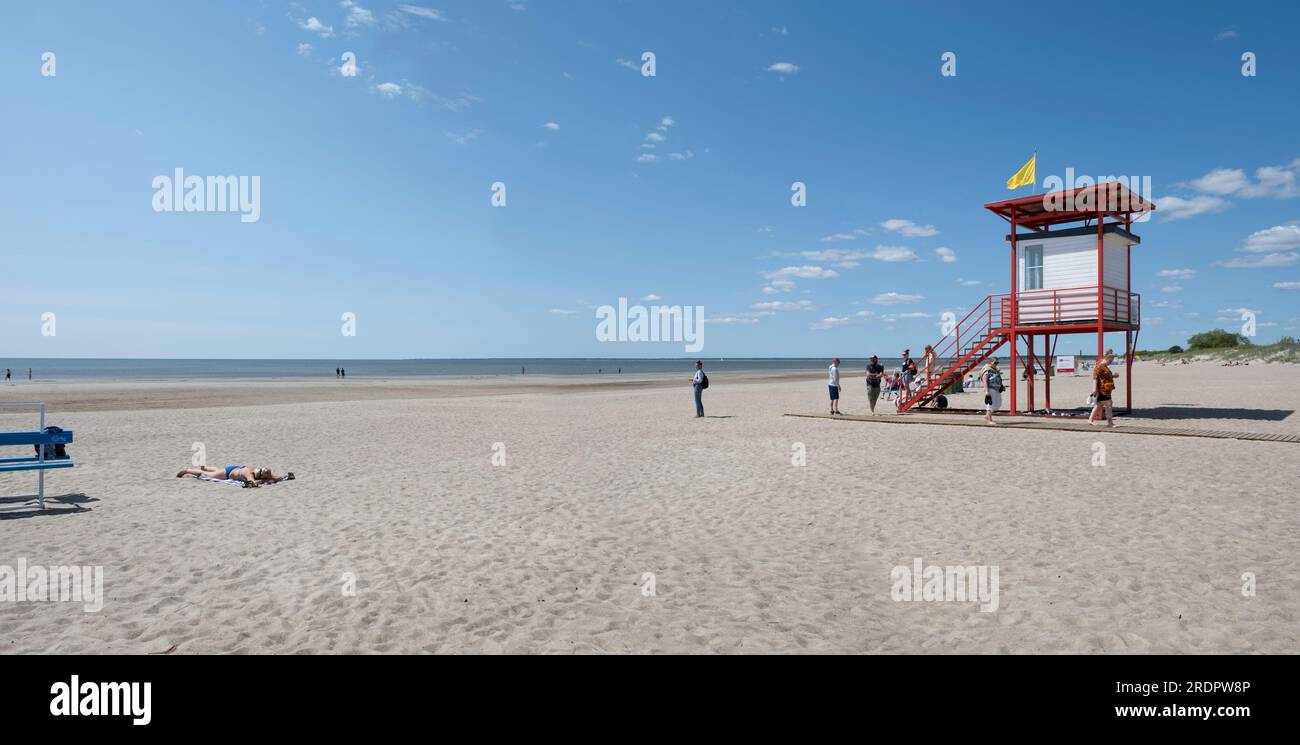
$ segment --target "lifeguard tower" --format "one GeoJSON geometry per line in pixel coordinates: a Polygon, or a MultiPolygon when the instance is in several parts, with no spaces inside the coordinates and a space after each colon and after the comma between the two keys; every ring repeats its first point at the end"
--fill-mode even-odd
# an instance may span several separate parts
{"type": "Polygon", "coordinates": [[[1141,239],[1131,231],[1134,223],[1156,207],[1117,181],[1065,191],[989,203],[984,206],[1010,223],[1010,292],[986,297],[934,346],[940,372],[898,406],[900,412],[925,405],[955,381],[977,368],[1004,346],[1010,344],[1009,386],[1009,414],[1020,413],[1017,385],[1022,363],[1026,366],[1026,412],[1035,412],[1034,385],[1037,370],[1046,373],[1043,408],[1051,409],[1051,362],[1060,335],[1096,333],[1098,359],[1105,353],[1105,333],[1124,332],[1125,408],[1131,413],[1132,361],[1140,325],[1140,296],[1131,290],[1130,251],[1141,239]]]}

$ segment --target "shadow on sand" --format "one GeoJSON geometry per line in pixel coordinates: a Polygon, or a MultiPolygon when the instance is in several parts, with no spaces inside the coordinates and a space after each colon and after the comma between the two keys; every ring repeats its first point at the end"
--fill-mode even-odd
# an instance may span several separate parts
{"type": "Polygon", "coordinates": [[[58,496],[47,496],[45,500],[45,510],[39,509],[36,495],[0,497],[0,520],[6,520],[39,517],[47,517],[88,512],[93,510],[82,505],[99,501],[99,499],[87,496],[83,493],[71,493],[58,496]]]}
{"type": "Polygon", "coordinates": [[[1150,408],[1134,407],[1133,414],[1136,417],[1158,420],[1231,419],[1265,421],[1283,421],[1293,414],[1294,410],[1198,407],[1190,405],[1167,405],[1150,408]]]}

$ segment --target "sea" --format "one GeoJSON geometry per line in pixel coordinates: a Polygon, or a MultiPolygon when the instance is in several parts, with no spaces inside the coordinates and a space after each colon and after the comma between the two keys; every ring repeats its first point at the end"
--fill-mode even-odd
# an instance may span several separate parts
{"type": "MultiPolygon", "coordinates": [[[[696,357],[686,358],[495,358],[473,359],[122,359],[85,358],[0,358],[0,375],[8,368],[15,382],[28,380],[29,368],[34,381],[106,381],[284,379],[334,378],[336,368],[343,368],[347,378],[389,379],[394,378],[510,376],[525,375],[554,376],[636,375],[678,373],[691,374],[696,357]]],[[[824,371],[831,361],[827,358],[701,358],[707,373],[824,371]]],[[[864,369],[866,358],[841,358],[841,369],[846,373],[864,369]]],[[[899,358],[881,358],[881,363],[891,370],[900,366],[899,358]]]]}

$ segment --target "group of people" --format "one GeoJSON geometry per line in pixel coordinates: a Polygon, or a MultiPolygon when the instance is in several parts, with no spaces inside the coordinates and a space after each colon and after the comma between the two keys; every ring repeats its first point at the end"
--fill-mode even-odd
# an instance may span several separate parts
{"type": "MultiPolygon", "coordinates": [[[[869,411],[874,415],[882,390],[896,390],[900,400],[909,398],[919,392],[926,382],[934,378],[938,365],[937,356],[932,346],[927,345],[924,351],[920,368],[910,354],[910,349],[904,349],[899,371],[896,376],[887,378],[885,369],[875,354],[871,356],[865,368],[869,411]],[[920,374],[920,370],[924,370],[924,378],[920,374]]],[[[829,377],[828,381],[831,415],[843,415],[839,408],[839,402],[841,390],[839,366],[841,362],[840,358],[835,358],[829,368],[829,377]]]]}
{"type": "Polygon", "coordinates": [[[338,367],[336,369],[336,378],[342,378],[346,376],[346,372],[344,368],[338,367]]]}
{"type": "MultiPolygon", "coordinates": [[[[6,383],[12,383],[12,370],[6,367],[4,379],[6,383]]],[[[31,381],[32,379],[32,371],[29,367],[28,374],[28,380],[31,381]]]]}
{"type": "MultiPolygon", "coordinates": [[[[875,354],[871,356],[865,368],[867,395],[870,412],[874,416],[882,389],[897,389],[900,400],[913,395],[929,380],[933,379],[937,366],[937,358],[932,347],[927,345],[921,362],[925,377],[918,380],[918,364],[910,357],[910,349],[904,351],[898,376],[887,379],[885,368],[875,354]]],[[[1110,368],[1115,356],[1114,350],[1107,350],[1091,372],[1094,383],[1092,397],[1093,407],[1088,419],[1089,424],[1096,425],[1098,417],[1104,417],[1108,426],[1114,426],[1112,397],[1115,386],[1113,373],[1110,368]]],[[[1006,389],[997,357],[991,357],[977,375],[976,384],[984,390],[985,424],[995,425],[994,414],[1002,407],[1002,395],[1006,389]]],[[[841,359],[837,357],[833,359],[828,369],[828,388],[831,416],[844,415],[839,406],[842,388],[840,374],[841,359]]],[[[703,370],[702,361],[696,360],[692,382],[697,418],[704,418],[703,392],[708,386],[708,379],[703,370]]]]}

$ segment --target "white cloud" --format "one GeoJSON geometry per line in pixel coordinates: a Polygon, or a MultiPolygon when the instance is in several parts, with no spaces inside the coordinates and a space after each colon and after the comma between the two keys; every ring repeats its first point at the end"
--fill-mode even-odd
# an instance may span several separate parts
{"type": "Polygon", "coordinates": [[[1167,269],[1161,270],[1156,273],[1157,277],[1170,279],[1185,280],[1193,278],[1196,274],[1196,270],[1187,268],[1181,269],[1167,269]]]}
{"type": "Polygon", "coordinates": [[[1293,266],[1300,258],[1300,253],[1292,252],[1286,252],[1235,258],[1221,263],[1225,268],[1275,268],[1293,266]]]}
{"type": "Polygon", "coordinates": [[[958,258],[953,250],[947,247],[939,247],[934,249],[934,252],[943,263],[954,263],[958,261],[958,258]]]}
{"type": "Polygon", "coordinates": [[[559,124],[553,121],[546,123],[542,126],[547,129],[553,131],[557,131],[561,128],[559,124]]]}
{"type": "Polygon", "coordinates": [[[645,139],[650,142],[660,143],[666,140],[665,136],[656,131],[652,131],[646,135],[645,139]]]}
{"type": "Polygon", "coordinates": [[[828,249],[819,251],[802,251],[798,255],[804,258],[815,261],[831,262],[854,261],[870,257],[870,252],[860,250],[838,249],[828,249]]]}
{"type": "Polygon", "coordinates": [[[447,17],[439,10],[432,8],[420,6],[404,4],[399,6],[399,10],[407,14],[429,20],[440,21],[448,21],[447,17]]]}
{"type": "Polygon", "coordinates": [[[772,301],[756,303],[750,307],[755,310],[769,311],[811,310],[812,302],[807,300],[801,300],[792,302],[784,301],[772,301]]]}
{"type": "Polygon", "coordinates": [[[1246,175],[1243,169],[1222,168],[1214,169],[1198,179],[1190,181],[1186,185],[1202,193],[1220,196],[1234,196],[1244,198],[1259,198],[1263,197],[1288,198],[1300,196],[1300,186],[1297,182],[1300,171],[1300,158],[1289,163],[1277,166],[1267,166],[1256,169],[1254,181],[1246,175]]]}
{"type": "Polygon", "coordinates": [[[650,153],[643,153],[639,155],[635,160],[639,163],[653,162],[657,160],[657,155],[650,153]]]}
{"type": "Polygon", "coordinates": [[[507,4],[509,8],[515,11],[520,12],[527,10],[527,6],[525,2],[519,1],[511,2],[507,4]]]}
{"type": "Polygon", "coordinates": [[[1190,198],[1184,198],[1173,196],[1166,196],[1156,200],[1159,215],[1163,221],[1172,221],[1190,218],[1197,215],[1214,213],[1222,211],[1229,207],[1230,203],[1223,199],[1213,196],[1200,195],[1190,198]]]}
{"type": "Polygon", "coordinates": [[[332,26],[327,26],[323,24],[315,17],[310,17],[303,21],[298,21],[298,26],[304,30],[320,35],[323,38],[328,38],[334,36],[334,31],[332,26]]]}
{"type": "Polygon", "coordinates": [[[385,82],[376,86],[376,90],[382,95],[391,99],[396,97],[402,94],[403,90],[402,86],[396,83],[390,82],[385,82]]]}
{"type": "Polygon", "coordinates": [[[810,329],[823,330],[832,328],[850,323],[851,319],[847,317],[826,317],[809,325],[810,329]]]}
{"type": "Polygon", "coordinates": [[[850,233],[846,233],[842,232],[824,236],[820,240],[825,242],[848,241],[856,240],[860,237],[868,235],[869,231],[860,228],[854,230],[850,233]]]}
{"type": "Polygon", "coordinates": [[[1246,239],[1241,247],[1242,251],[1253,253],[1262,253],[1293,250],[1300,247],[1300,224],[1293,224],[1274,226],[1254,233],[1246,239]]]}
{"type": "Polygon", "coordinates": [[[880,261],[891,262],[916,261],[917,257],[914,251],[907,247],[878,245],[875,250],[868,255],[868,258],[872,258],[880,261]]]}
{"type": "Polygon", "coordinates": [[[1215,37],[1215,41],[1221,41],[1229,39],[1237,38],[1239,34],[1235,29],[1231,27],[1219,32],[1215,37]]]}
{"type": "Polygon", "coordinates": [[[670,159],[677,161],[681,161],[688,160],[694,157],[693,151],[687,150],[684,152],[674,152],[669,155],[670,159]]]}
{"type": "Polygon", "coordinates": [[[970,279],[963,279],[959,278],[957,283],[963,286],[975,286],[980,284],[980,280],[970,279]]]}
{"type": "Polygon", "coordinates": [[[374,25],[375,19],[372,12],[358,5],[351,0],[342,0],[339,6],[347,11],[347,17],[345,23],[346,28],[355,28],[359,26],[369,26],[374,25]]]}
{"type": "Polygon", "coordinates": [[[834,270],[812,265],[805,265],[801,266],[787,266],[773,272],[764,273],[766,278],[773,279],[789,278],[814,279],[825,279],[840,276],[834,270]]]}
{"type": "Polygon", "coordinates": [[[466,145],[478,139],[482,132],[479,128],[463,133],[446,132],[444,133],[452,144],[461,145],[466,145]]]}
{"type": "Polygon", "coordinates": [[[1271,286],[1275,289],[1294,290],[1300,290],[1300,281],[1284,281],[1282,282],[1276,282],[1271,286]]]}
{"type": "Polygon", "coordinates": [[[313,48],[312,44],[306,42],[297,44],[297,55],[305,57],[310,56],[313,48]]]}
{"type": "Polygon", "coordinates": [[[939,230],[932,225],[919,225],[910,220],[896,218],[883,221],[880,225],[887,230],[899,233],[906,237],[930,237],[939,234],[939,230]]]}
{"type": "Polygon", "coordinates": [[[923,300],[925,296],[890,292],[879,294],[873,298],[871,302],[875,304],[887,305],[913,303],[923,300]]]}
{"type": "Polygon", "coordinates": [[[769,295],[792,291],[796,285],[792,280],[782,278],[773,280],[767,286],[763,288],[763,292],[769,295]]]}
{"type": "Polygon", "coordinates": [[[619,58],[615,60],[618,65],[626,67],[633,70],[639,71],[640,67],[637,63],[626,59],[619,58]]]}
{"type": "Polygon", "coordinates": [[[788,28],[783,25],[781,26],[771,28],[771,32],[783,36],[789,36],[788,28]]]}
{"type": "Polygon", "coordinates": [[[671,127],[676,125],[676,121],[672,117],[666,116],[661,119],[661,124],[656,128],[660,131],[665,132],[671,127]]]}
{"type": "Polygon", "coordinates": [[[422,87],[407,83],[403,81],[404,86],[413,91],[413,98],[431,97],[438,105],[447,110],[455,112],[464,111],[483,100],[479,97],[468,94],[464,94],[449,98],[437,95],[430,94],[428,90],[422,87]]]}
{"type": "Polygon", "coordinates": [[[1172,284],[1161,288],[1161,291],[1167,293],[1173,293],[1182,292],[1184,288],[1180,285],[1176,284],[1172,284]]]}
{"type": "Polygon", "coordinates": [[[800,68],[796,65],[788,62],[778,62],[769,66],[766,71],[775,73],[783,77],[793,75],[798,72],[800,68]]]}
{"type": "Polygon", "coordinates": [[[661,297],[657,295],[652,293],[641,297],[640,300],[644,302],[651,302],[658,301],[662,299],[661,297]]]}
{"type": "Polygon", "coordinates": [[[577,311],[568,309],[551,308],[547,312],[551,314],[562,315],[568,316],[571,315],[575,315],[577,311]]]}

